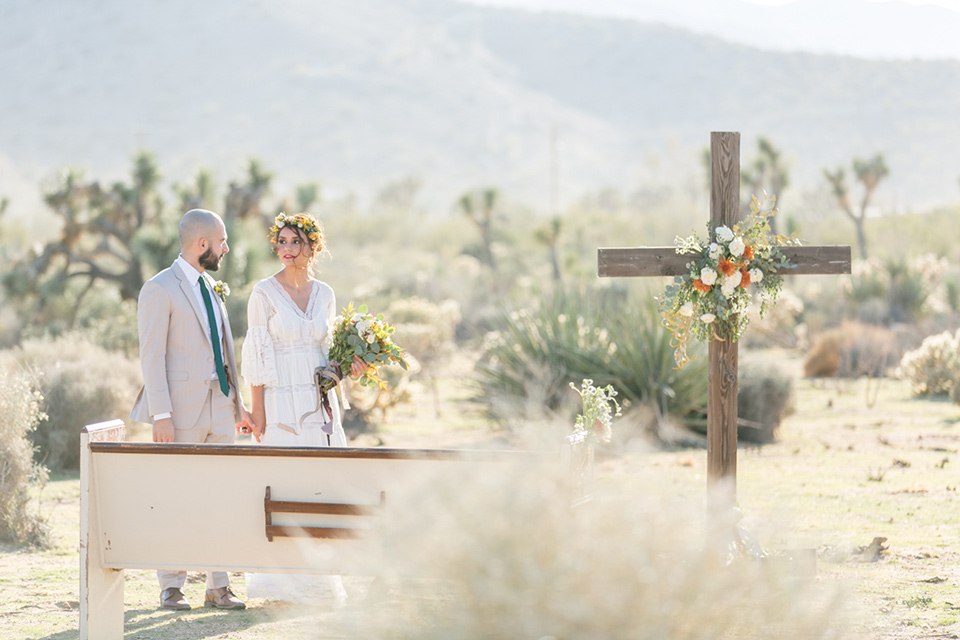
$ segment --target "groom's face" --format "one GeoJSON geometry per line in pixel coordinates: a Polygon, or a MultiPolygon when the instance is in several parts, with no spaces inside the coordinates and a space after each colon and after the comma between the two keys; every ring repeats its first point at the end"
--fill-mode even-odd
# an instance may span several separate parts
{"type": "Polygon", "coordinates": [[[229,252],[229,248],[227,244],[227,237],[225,228],[221,225],[217,233],[213,234],[213,238],[207,238],[209,244],[207,249],[199,256],[198,261],[203,268],[208,271],[217,271],[219,267],[224,255],[229,252]]]}

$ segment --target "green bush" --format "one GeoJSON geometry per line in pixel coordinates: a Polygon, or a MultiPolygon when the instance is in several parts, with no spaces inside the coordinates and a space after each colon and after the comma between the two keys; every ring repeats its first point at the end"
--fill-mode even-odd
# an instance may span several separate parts
{"type": "MultiPolygon", "coordinates": [[[[587,377],[598,386],[613,385],[631,411],[616,423],[622,427],[633,424],[663,440],[674,441],[675,435],[668,435],[670,424],[678,424],[701,434],[705,433],[708,393],[706,345],[691,343],[690,354],[697,357],[680,370],[676,368],[671,333],[662,326],[655,300],[631,301],[616,291],[597,292],[568,292],[535,300],[533,308],[502,315],[499,331],[488,335],[477,369],[478,400],[486,403],[490,415],[504,423],[553,419],[572,426],[578,397],[568,389],[571,382],[578,384],[587,377]],[[649,416],[640,417],[640,407],[646,408],[649,416]]],[[[792,388],[789,378],[779,372],[764,370],[750,374],[739,395],[745,425],[738,430],[745,440],[768,442],[788,408],[792,388]]]]}
{"type": "Polygon", "coordinates": [[[898,377],[909,381],[914,393],[920,395],[950,395],[960,375],[960,330],[956,333],[946,332],[926,337],[918,348],[904,354],[897,370],[898,377]]]}
{"type": "Polygon", "coordinates": [[[76,334],[65,334],[57,338],[28,340],[12,353],[22,365],[37,372],[48,420],[31,433],[31,439],[36,446],[39,460],[53,470],[77,469],[79,465],[80,431],[84,425],[116,418],[126,418],[134,402],[141,380],[139,365],[122,354],[108,351],[76,334]]]}
{"type": "Polygon", "coordinates": [[[776,440],[776,431],[783,419],[793,411],[793,382],[791,377],[780,368],[772,364],[756,364],[748,362],[741,362],[740,373],[738,384],[738,415],[739,419],[738,440],[756,443],[768,443],[776,440]]]}
{"type": "Polygon", "coordinates": [[[18,370],[18,365],[5,362],[0,364],[0,448],[0,540],[29,546],[46,547],[50,544],[49,529],[44,519],[30,508],[29,490],[32,484],[46,482],[46,469],[35,463],[33,458],[34,448],[29,437],[45,417],[41,409],[42,398],[33,385],[30,376],[18,370]]]}

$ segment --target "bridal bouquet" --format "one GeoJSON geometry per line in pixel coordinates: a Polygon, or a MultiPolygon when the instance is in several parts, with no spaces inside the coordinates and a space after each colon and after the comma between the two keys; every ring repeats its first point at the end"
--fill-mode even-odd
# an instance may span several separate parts
{"type": "MultiPolygon", "coordinates": [[[[355,355],[368,364],[367,370],[359,380],[360,384],[366,386],[376,384],[381,388],[385,388],[385,383],[378,375],[378,370],[381,365],[395,363],[407,370],[408,366],[403,349],[396,345],[392,339],[394,328],[385,321],[383,314],[373,315],[364,304],[354,310],[352,301],[334,321],[333,334],[333,344],[330,349],[328,368],[335,364],[339,369],[341,378],[343,372],[349,372],[355,355]]],[[[321,385],[323,392],[332,389],[339,381],[339,377],[335,379],[324,377],[321,385]]]]}
{"type": "Polygon", "coordinates": [[[780,246],[801,244],[797,239],[771,234],[768,221],[775,213],[775,198],[758,199],[753,195],[748,217],[731,228],[723,225],[713,229],[707,242],[695,236],[676,239],[676,252],[682,254],[694,254],[695,258],[688,264],[688,273],[675,279],[660,299],[660,310],[664,326],[673,333],[672,343],[675,348],[675,359],[679,368],[693,359],[687,356],[686,345],[691,334],[702,340],[735,341],[739,339],[749,320],[747,313],[753,291],[758,292],[762,301],[760,312],[761,318],[777,299],[782,286],[781,270],[795,267],[782,254],[780,246]]]}

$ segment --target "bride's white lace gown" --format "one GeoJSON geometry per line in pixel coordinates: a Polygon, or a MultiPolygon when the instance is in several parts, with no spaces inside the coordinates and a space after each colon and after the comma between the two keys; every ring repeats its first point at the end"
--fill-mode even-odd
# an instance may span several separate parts
{"type": "MultiPolygon", "coordinates": [[[[340,407],[335,392],[328,393],[333,412],[333,431],[329,439],[321,429],[326,420],[321,409],[306,418],[301,426],[298,421],[301,416],[318,408],[313,376],[315,368],[326,364],[332,340],[332,327],[336,312],[335,296],[331,287],[319,281],[312,281],[312,291],[305,311],[300,309],[275,278],[271,277],[258,282],[253,288],[248,304],[248,328],[242,349],[241,373],[246,382],[253,386],[263,385],[266,428],[260,444],[276,446],[346,446],[340,407]]],[[[345,602],[346,596],[340,576],[300,574],[246,574],[247,597],[338,606],[345,602]]]]}

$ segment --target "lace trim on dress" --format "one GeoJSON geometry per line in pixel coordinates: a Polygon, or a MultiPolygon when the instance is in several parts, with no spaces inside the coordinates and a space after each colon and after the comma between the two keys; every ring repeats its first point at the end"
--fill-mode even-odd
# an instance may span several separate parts
{"type": "Polygon", "coordinates": [[[319,287],[319,281],[312,279],[312,286],[309,299],[305,311],[300,308],[280,282],[274,277],[270,277],[269,280],[279,292],[281,298],[302,318],[312,318],[316,299],[319,287]]]}
{"type": "Polygon", "coordinates": [[[242,375],[247,384],[254,386],[264,385],[269,386],[279,385],[279,380],[276,367],[275,355],[273,341],[266,327],[249,327],[242,349],[242,375]]]}

